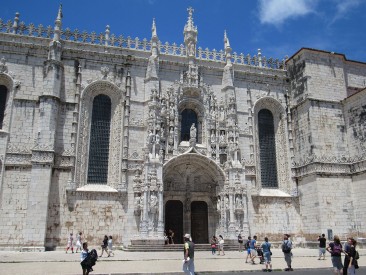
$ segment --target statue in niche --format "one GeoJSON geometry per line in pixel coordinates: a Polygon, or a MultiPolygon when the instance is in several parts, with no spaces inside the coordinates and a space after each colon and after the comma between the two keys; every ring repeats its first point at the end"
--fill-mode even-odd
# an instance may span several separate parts
{"type": "Polygon", "coordinates": [[[170,120],[172,120],[173,121],[175,117],[175,112],[173,103],[171,103],[170,108],[169,114],[170,116],[170,120]]]}
{"type": "Polygon", "coordinates": [[[148,135],[147,140],[147,144],[150,145],[148,144],[153,144],[154,140],[154,137],[153,130],[151,130],[148,135]]]}
{"type": "Polygon", "coordinates": [[[223,132],[222,132],[219,139],[220,143],[224,143],[225,141],[225,136],[223,132]]]}
{"type": "Polygon", "coordinates": [[[156,133],[155,138],[155,143],[158,144],[160,143],[160,137],[158,133],[156,133]]]}
{"type": "Polygon", "coordinates": [[[193,138],[196,139],[197,131],[194,123],[193,123],[190,129],[190,138],[193,139],[193,138]]]}
{"type": "Polygon", "coordinates": [[[236,198],[236,203],[235,201],[236,208],[237,208],[241,209],[243,206],[241,196],[238,195],[236,198]]]}
{"type": "Polygon", "coordinates": [[[167,111],[165,103],[165,100],[163,100],[162,105],[161,112],[161,116],[164,117],[166,116],[167,111]]]}
{"type": "Polygon", "coordinates": [[[140,205],[140,196],[136,196],[134,202],[134,209],[136,214],[139,214],[141,210],[140,205]]]}
{"type": "Polygon", "coordinates": [[[194,42],[190,41],[188,45],[188,55],[190,56],[194,56],[195,54],[195,47],[194,42]]]}
{"type": "Polygon", "coordinates": [[[229,208],[229,198],[226,196],[225,195],[224,202],[225,206],[225,210],[228,210],[229,208]]]}
{"type": "Polygon", "coordinates": [[[169,140],[168,140],[170,145],[173,145],[174,141],[174,132],[173,127],[171,127],[169,133],[169,140]]]}
{"type": "Polygon", "coordinates": [[[214,131],[212,131],[211,138],[211,143],[215,143],[216,141],[216,137],[214,131]]]}
{"type": "Polygon", "coordinates": [[[220,107],[220,112],[219,116],[220,114],[219,119],[220,121],[224,121],[225,119],[225,112],[223,107],[220,107]]]}
{"type": "Polygon", "coordinates": [[[218,197],[217,202],[217,211],[221,211],[221,201],[220,197],[218,197]]]}

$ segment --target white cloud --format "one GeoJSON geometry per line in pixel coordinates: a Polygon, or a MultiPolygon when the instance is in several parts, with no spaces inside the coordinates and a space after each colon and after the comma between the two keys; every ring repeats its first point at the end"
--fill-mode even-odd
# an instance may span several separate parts
{"type": "Polygon", "coordinates": [[[336,14],[335,14],[331,23],[333,23],[337,20],[343,18],[347,15],[349,11],[355,8],[361,4],[362,4],[362,1],[360,0],[336,0],[336,14]]]}
{"type": "MultiPolygon", "coordinates": [[[[286,20],[290,18],[294,18],[306,15],[315,11],[316,3],[317,5],[317,0],[259,0],[259,10],[260,22],[263,24],[267,23],[268,24],[273,24],[279,27],[286,20]]],[[[351,0],[356,1],[358,0],[351,0]]]]}

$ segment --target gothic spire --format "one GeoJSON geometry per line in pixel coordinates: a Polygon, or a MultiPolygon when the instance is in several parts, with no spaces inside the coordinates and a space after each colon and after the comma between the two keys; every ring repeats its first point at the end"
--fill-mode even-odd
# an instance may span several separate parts
{"type": "Polygon", "coordinates": [[[158,79],[158,75],[159,57],[158,59],[159,53],[159,49],[158,45],[159,41],[156,28],[155,19],[153,18],[152,28],[151,47],[151,56],[149,57],[146,74],[145,79],[146,81],[151,80],[156,80],[158,79]]]}
{"type": "Polygon", "coordinates": [[[232,67],[231,54],[232,50],[230,46],[229,40],[227,34],[225,29],[224,36],[224,44],[225,50],[226,64],[224,68],[222,84],[224,90],[230,87],[232,88],[233,86],[233,76],[232,67]]]}
{"type": "Polygon", "coordinates": [[[60,4],[57,17],[55,21],[54,34],[53,41],[57,41],[57,43],[60,39],[61,28],[62,22],[62,16],[63,18],[62,11],[62,4],[60,4]]]}
{"type": "Polygon", "coordinates": [[[187,9],[188,13],[188,19],[186,24],[184,28],[184,40],[186,47],[187,51],[186,52],[188,57],[195,57],[196,53],[197,35],[198,34],[197,27],[194,26],[193,19],[193,12],[194,10],[190,7],[187,9]]]}

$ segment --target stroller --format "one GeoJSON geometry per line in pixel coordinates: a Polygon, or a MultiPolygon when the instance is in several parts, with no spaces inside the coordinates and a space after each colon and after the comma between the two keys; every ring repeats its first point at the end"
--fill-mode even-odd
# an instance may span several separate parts
{"type": "Polygon", "coordinates": [[[93,271],[92,265],[93,266],[95,265],[98,258],[97,250],[93,249],[88,253],[88,255],[81,263],[82,268],[85,269],[89,272],[93,271]]]}
{"type": "Polygon", "coordinates": [[[259,259],[260,259],[260,264],[263,264],[264,262],[264,257],[263,253],[262,248],[259,247],[255,250],[257,250],[257,254],[259,259]]]}

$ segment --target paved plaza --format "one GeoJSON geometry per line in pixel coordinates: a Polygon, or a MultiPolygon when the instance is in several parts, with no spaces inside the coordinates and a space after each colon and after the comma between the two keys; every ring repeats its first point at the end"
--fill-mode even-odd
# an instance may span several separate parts
{"type": "MultiPolygon", "coordinates": [[[[181,252],[128,252],[119,250],[115,251],[115,256],[109,258],[105,257],[99,258],[93,272],[89,273],[92,275],[103,274],[162,274],[166,275],[171,274],[182,274],[181,270],[183,255],[183,248],[181,252]]],[[[77,274],[81,274],[80,257],[79,253],[67,254],[63,251],[41,252],[12,252],[0,251],[0,271],[1,275],[16,275],[24,274],[28,275],[59,274],[66,275],[77,274]]],[[[253,265],[245,262],[246,253],[234,251],[227,251],[225,256],[212,255],[210,251],[197,251],[195,254],[195,260],[196,272],[199,274],[208,274],[214,272],[260,271],[263,267],[259,264],[253,265]]],[[[318,249],[311,249],[295,248],[293,251],[294,256],[293,261],[293,269],[331,269],[331,263],[330,256],[328,253],[326,260],[317,260],[318,249]]],[[[274,271],[285,268],[285,262],[283,258],[283,253],[278,249],[273,249],[273,254],[272,259],[274,271]]],[[[366,250],[359,250],[360,256],[359,265],[363,267],[366,266],[366,250]]]]}

